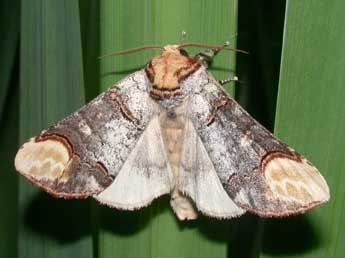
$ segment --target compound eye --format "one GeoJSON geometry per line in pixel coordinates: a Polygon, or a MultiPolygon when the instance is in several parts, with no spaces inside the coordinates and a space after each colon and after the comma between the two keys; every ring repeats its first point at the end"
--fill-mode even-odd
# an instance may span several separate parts
{"type": "Polygon", "coordinates": [[[189,56],[186,50],[181,48],[182,49],[179,49],[180,54],[184,56],[189,56]]]}

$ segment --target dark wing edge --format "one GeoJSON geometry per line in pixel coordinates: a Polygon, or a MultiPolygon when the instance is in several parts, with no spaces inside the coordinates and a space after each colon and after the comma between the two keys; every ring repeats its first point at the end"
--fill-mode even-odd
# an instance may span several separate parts
{"type": "Polygon", "coordinates": [[[212,76],[204,69],[200,69],[186,84],[193,83],[196,88],[190,98],[189,117],[192,121],[211,159],[224,188],[230,197],[239,207],[263,217],[280,217],[302,213],[308,210],[328,201],[330,197],[329,188],[326,181],[315,167],[301,155],[276,138],[253,118],[231,97],[227,94],[212,76]]]}
{"type": "Polygon", "coordinates": [[[55,197],[62,198],[84,198],[99,193],[111,184],[138,140],[154,113],[154,108],[149,100],[147,89],[148,80],[144,71],[141,70],[128,76],[119,82],[74,113],[59,122],[23,144],[16,154],[15,163],[16,170],[30,181],[55,197]]]}

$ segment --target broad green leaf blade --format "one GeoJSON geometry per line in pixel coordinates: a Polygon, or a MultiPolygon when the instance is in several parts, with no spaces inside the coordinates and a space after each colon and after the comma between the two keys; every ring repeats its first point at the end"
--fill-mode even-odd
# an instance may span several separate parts
{"type": "MultiPolygon", "coordinates": [[[[21,40],[21,53],[20,110],[20,142],[23,142],[43,129],[75,110],[83,104],[84,100],[82,54],[81,47],[78,1],[74,0],[63,0],[57,1],[35,0],[33,1],[22,1],[21,40]]],[[[92,241],[90,235],[88,201],[75,201],[57,200],[40,191],[25,180],[21,178],[19,185],[19,232],[18,257],[24,258],[85,257],[92,257],[92,241]]]]}
{"type": "Polygon", "coordinates": [[[0,103],[0,118],[1,120],[4,105],[5,105],[6,98],[14,66],[16,52],[17,54],[19,35],[19,28],[20,22],[18,18],[20,10],[20,0],[7,0],[0,2],[0,35],[1,33],[0,42],[0,103]]]}
{"type": "Polygon", "coordinates": [[[345,107],[344,103],[345,93],[345,75],[344,71],[345,61],[344,49],[345,41],[345,21],[343,16],[345,7],[345,1],[337,0],[329,2],[321,1],[287,1],[286,19],[277,111],[276,118],[275,133],[290,145],[303,154],[318,167],[328,182],[331,190],[331,199],[330,203],[306,214],[295,218],[267,222],[265,229],[265,235],[263,245],[264,257],[325,257],[340,258],[344,257],[345,249],[344,241],[345,221],[345,189],[343,185],[345,178],[345,107]]]}
{"type": "MultiPolygon", "coordinates": [[[[222,44],[226,39],[234,43],[236,38],[237,16],[237,1],[233,0],[209,1],[204,0],[200,1],[166,1],[142,1],[104,0],[101,4],[101,39],[100,46],[101,54],[107,54],[115,51],[148,45],[156,45],[179,44],[182,30],[187,31],[187,41],[214,44],[222,44]]],[[[99,258],[122,257],[120,258],[133,257],[139,258],[148,257],[181,257],[227,257],[227,247],[232,231],[230,230],[232,222],[228,221],[222,221],[206,218],[202,218],[196,222],[178,222],[169,206],[169,197],[154,201],[149,208],[136,212],[121,212],[106,207],[102,208],[99,250],[99,258]]],[[[104,90],[129,73],[142,68],[153,55],[157,55],[160,51],[147,51],[124,56],[109,57],[101,61],[101,81],[104,90]]],[[[235,53],[222,52],[216,59],[213,65],[216,77],[223,79],[233,72],[235,65],[235,53]]],[[[196,53],[202,50],[187,50],[192,53],[196,53]]]]}

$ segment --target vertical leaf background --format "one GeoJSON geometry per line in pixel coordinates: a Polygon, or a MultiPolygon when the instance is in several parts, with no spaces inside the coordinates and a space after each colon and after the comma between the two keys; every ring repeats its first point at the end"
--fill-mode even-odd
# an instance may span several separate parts
{"type": "MultiPolygon", "coordinates": [[[[33,1],[22,1],[21,9],[20,86],[20,114],[19,138],[21,143],[28,138],[36,134],[41,130],[62,118],[84,104],[84,91],[82,53],[78,1],[72,0],[55,1],[35,0],[33,1]]],[[[90,234],[90,214],[88,202],[55,200],[39,191],[25,180],[20,177],[19,184],[19,212],[18,235],[18,257],[33,257],[37,258],[58,257],[92,257],[92,240],[90,234]]]]}
{"type": "MultiPolygon", "coordinates": [[[[342,258],[344,253],[345,223],[345,194],[343,185],[345,168],[345,86],[345,51],[345,21],[343,17],[345,2],[341,0],[326,1],[224,0],[215,1],[201,0],[100,0],[46,0],[16,1],[5,0],[0,3],[0,177],[0,257],[41,258],[66,257],[105,258],[116,257],[127,258],[193,257],[198,258],[303,257],[342,258]],[[14,172],[13,159],[19,144],[78,108],[128,74],[142,68],[151,57],[160,53],[153,50],[98,60],[98,56],[120,50],[148,45],[179,44],[182,29],[187,32],[187,41],[221,45],[227,39],[234,46],[250,51],[249,57],[227,52],[219,54],[210,69],[216,78],[222,79],[232,74],[238,75],[242,83],[225,86],[251,114],[277,135],[317,165],[329,183],[332,197],[330,203],[304,215],[285,219],[262,219],[250,214],[231,220],[217,220],[203,217],[193,222],[179,222],[170,209],[168,196],[161,198],[145,209],[134,212],[119,211],[98,205],[95,201],[81,200],[68,201],[54,199],[40,191],[14,172]]],[[[200,49],[187,49],[191,53],[197,53],[200,49]]]]}

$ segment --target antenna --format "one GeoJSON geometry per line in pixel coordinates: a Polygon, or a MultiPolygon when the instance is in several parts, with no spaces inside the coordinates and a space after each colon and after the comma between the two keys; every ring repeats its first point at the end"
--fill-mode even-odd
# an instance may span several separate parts
{"type": "Polygon", "coordinates": [[[137,52],[145,50],[154,49],[164,50],[164,48],[159,46],[147,46],[143,47],[137,48],[132,49],[124,50],[100,56],[99,59],[100,59],[111,56],[118,55],[123,55],[137,52]]]}
{"type": "Polygon", "coordinates": [[[249,54],[249,52],[240,49],[225,47],[230,44],[229,43],[227,40],[223,46],[219,46],[209,45],[197,43],[186,43],[179,46],[179,48],[192,47],[206,48],[213,49],[220,49],[224,50],[233,51],[246,54],[249,54]]]}

